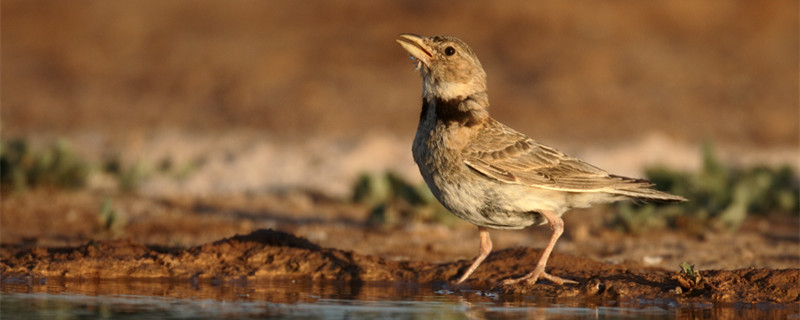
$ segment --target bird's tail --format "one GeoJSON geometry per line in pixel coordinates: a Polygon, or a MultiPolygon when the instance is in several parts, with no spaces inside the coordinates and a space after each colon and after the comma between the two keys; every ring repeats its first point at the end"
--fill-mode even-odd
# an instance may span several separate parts
{"type": "Polygon", "coordinates": [[[625,178],[628,183],[623,187],[614,190],[614,194],[625,196],[637,200],[645,200],[669,202],[684,202],[689,200],[684,197],[653,189],[654,184],[647,180],[641,179],[625,178]]]}

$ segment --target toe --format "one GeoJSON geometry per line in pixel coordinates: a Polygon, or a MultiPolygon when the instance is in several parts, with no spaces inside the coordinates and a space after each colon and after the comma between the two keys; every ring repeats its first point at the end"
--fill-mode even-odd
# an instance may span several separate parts
{"type": "Polygon", "coordinates": [[[555,283],[559,285],[570,284],[577,284],[578,282],[571,280],[558,277],[547,273],[543,273],[542,277],[555,283]]]}

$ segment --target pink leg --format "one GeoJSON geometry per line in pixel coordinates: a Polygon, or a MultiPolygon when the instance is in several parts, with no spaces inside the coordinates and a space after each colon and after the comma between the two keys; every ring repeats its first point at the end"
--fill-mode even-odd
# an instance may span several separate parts
{"type": "Polygon", "coordinates": [[[458,286],[468,278],[477,268],[482,262],[490,253],[492,249],[492,244],[488,230],[484,227],[478,227],[479,232],[480,236],[480,245],[479,254],[473,263],[457,282],[456,285],[458,286]]]}
{"type": "Polygon", "coordinates": [[[529,284],[535,284],[540,277],[547,279],[559,285],[563,285],[565,283],[578,283],[571,280],[565,279],[551,275],[545,272],[545,267],[549,257],[556,243],[563,231],[563,221],[557,214],[550,212],[541,212],[542,216],[547,220],[553,232],[548,243],[543,252],[534,270],[528,274],[520,278],[507,280],[503,281],[503,284],[514,284],[523,281],[529,284]]]}

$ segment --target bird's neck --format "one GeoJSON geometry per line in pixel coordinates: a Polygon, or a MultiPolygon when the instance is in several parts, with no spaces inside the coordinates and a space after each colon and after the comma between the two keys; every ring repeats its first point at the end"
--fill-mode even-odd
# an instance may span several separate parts
{"type": "Polygon", "coordinates": [[[483,123],[489,118],[488,107],[489,105],[488,96],[485,91],[481,91],[462,98],[448,99],[436,96],[430,97],[423,97],[423,105],[420,122],[434,119],[429,119],[435,117],[436,123],[442,123],[448,125],[454,124],[466,127],[471,127],[483,123]]]}
{"type": "Polygon", "coordinates": [[[453,100],[464,100],[471,96],[485,95],[487,88],[485,80],[478,78],[466,82],[448,81],[437,79],[429,75],[423,75],[423,98],[430,100],[439,99],[448,101],[453,100]]]}

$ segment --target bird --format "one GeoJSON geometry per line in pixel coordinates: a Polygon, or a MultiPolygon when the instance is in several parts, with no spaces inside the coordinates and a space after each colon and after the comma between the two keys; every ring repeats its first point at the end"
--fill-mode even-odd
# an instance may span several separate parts
{"type": "Polygon", "coordinates": [[[667,202],[683,202],[686,198],[653,189],[654,184],[647,180],[615,175],[547,145],[542,144],[490,117],[487,90],[487,76],[474,50],[463,41],[453,36],[423,36],[403,32],[395,40],[407,52],[422,78],[422,108],[412,147],[413,158],[425,182],[437,200],[454,215],[477,226],[480,238],[479,255],[455,283],[456,287],[462,285],[492,251],[492,244],[488,229],[521,229],[534,225],[549,225],[552,233],[533,270],[521,277],[502,280],[503,285],[523,284],[532,285],[541,279],[546,279],[558,285],[577,282],[549,274],[545,269],[549,257],[564,228],[561,216],[570,209],[623,200],[653,200],[667,202]]]}

